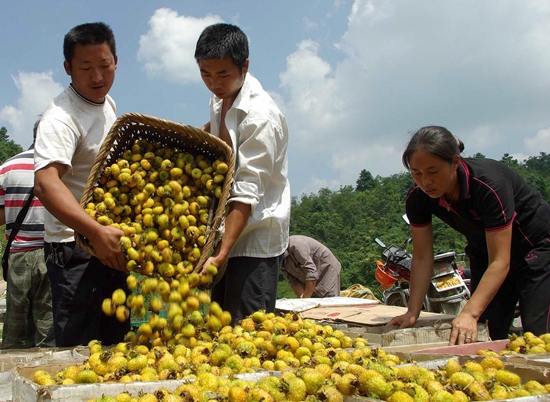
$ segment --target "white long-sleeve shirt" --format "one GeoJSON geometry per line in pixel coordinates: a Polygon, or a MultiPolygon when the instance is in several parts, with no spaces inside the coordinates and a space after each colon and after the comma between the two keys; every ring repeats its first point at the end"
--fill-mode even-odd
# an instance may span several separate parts
{"type": "MultiPolygon", "coordinates": [[[[291,197],[288,176],[288,160],[287,156],[288,134],[286,120],[273,100],[262,87],[257,79],[247,73],[241,91],[226,114],[225,124],[231,138],[235,159],[234,181],[228,202],[240,202],[251,205],[251,215],[243,231],[231,251],[229,257],[241,256],[263,258],[274,257],[282,254],[288,245],[291,197]]],[[[222,101],[213,94],[210,101],[211,118],[210,123],[211,134],[219,137],[222,101]]]]}

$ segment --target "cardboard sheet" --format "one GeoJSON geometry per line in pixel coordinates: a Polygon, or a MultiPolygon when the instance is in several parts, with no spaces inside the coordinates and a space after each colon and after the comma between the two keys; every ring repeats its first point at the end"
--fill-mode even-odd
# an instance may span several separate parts
{"type": "MultiPolygon", "coordinates": [[[[382,347],[448,342],[451,330],[450,322],[454,319],[455,315],[422,312],[415,325],[411,328],[399,329],[395,326],[385,326],[394,317],[405,313],[407,309],[403,307],[381,305],[372,305],[336,307],[319,307],[301,313],[302,318],[309,318],[332,325],[337,325],[352,337],[360,335],[372,344],[378,344],[382,347]]],[[[489,340],[488,330],[486,324],[478,324],[478,341],[485,341],[489,340]]]]}
{"type": "MultiPolygon", "coordinates": [[[[357,324],[372,326],[380,326],[385,325],[394,317],[405,313],[407,309],[403,307],[391,306],[380,304],[368,305],[364,305],[337,307],[319,307],[306,311],[301,314],[303,318],[309,318],[317,320],[326,319],[337,321],[342,321],[357,324]]],[[[456,316],[434,313],[422,312],[417,322],[421,323],[426,322],[433,322],[437,321],[446,322],[450,322],[456,316]]]]}
{"type": "Polygon", "coordinates": [[[341,307],[348,306],[371,305],[380,304],[377,300],[343,297],[337,296],[339,297],[319,298],[307,298],[285,299],[280,299],[276,301],[276,310],[302,312],[321,307],[341,307]]]}

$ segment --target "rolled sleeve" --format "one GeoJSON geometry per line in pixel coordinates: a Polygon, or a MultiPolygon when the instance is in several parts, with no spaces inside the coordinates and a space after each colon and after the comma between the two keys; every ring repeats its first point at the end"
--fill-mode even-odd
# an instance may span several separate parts
{"type": "Polygon", "coordinates": [[[277,148],[276,139],[276,132],[277,128],[271,121],[257,119],[253,120],[249,119],[245,119],[241,124],[241,135],[242,141],[237,150],[237,165],[234,176],[234,183],[231,190],[229,202],[239,202],[250,204],[253,209],[257,206],[260,200],[264,196],[266,187],[267,187],[272,176],[276,157],[275,153],[277,148]]]}
{"type": "Polygon", "coordinates": [[[319,274],[316,266],[311,257],[309,247],[305,244],[296,244],[291,246],[289,252],[293,254],[294,258],[299,265],[305,272],[305,281],[317,281],[319,277],[319,274]]]}

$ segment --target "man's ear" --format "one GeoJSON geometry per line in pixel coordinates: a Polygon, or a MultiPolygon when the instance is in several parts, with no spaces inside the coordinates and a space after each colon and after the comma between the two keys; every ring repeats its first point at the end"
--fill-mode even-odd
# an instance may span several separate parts
{"type": "Polygon", "coordinates": [[[242,74],[244,75],[248,72],[249,64],[249,59],[246,59],[243,65],[242,70],[242,74]]]}
{"type": "Polygon", "coordinates": [[[64,61],[63,65],[67,75],[71,76],[71,74],[72,72],[70,63],[66,61],[64,61]]]}

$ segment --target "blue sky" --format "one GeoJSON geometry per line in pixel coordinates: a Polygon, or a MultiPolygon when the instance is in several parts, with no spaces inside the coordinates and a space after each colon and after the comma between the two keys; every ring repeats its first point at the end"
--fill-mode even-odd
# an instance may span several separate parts
{"type": "Polygon", "coordinates": [[[521,159],[550,150],[550,3],[546,0],[460,0],[371,0],[190,1],[49,1],[28,0],[3,3],[0,48],[0,126],[6,126],[10,138],[26,148],[31,142],[32,125],[49,101],[71,82],[62,67],[62,40],[71,27],[86,22],[105,21],[116,34],[119,65],[111,94],[117,103],[118,113],[138,112],[199,127],[207,121],[209,93],[202,82],[193,55],[195,43],[204,26],[220,21],[238,24],[250,39],[250,70],[272,95],[287,118],[290,134],[290,177],[293,196],[314,193],[324,187],[336,190],[344,185],[354,185],[362,168],[382,177],[404,171],[399,158],[411,134],[422,126],[435,124],[447,127],[466,143],[466,156],[479,152],[498,160],[506,152],[521,159]]]}

